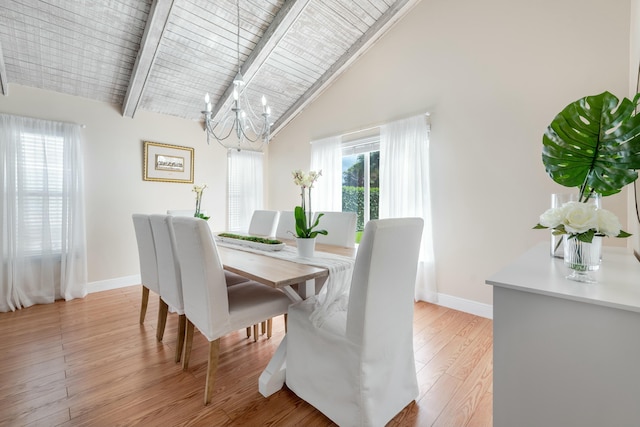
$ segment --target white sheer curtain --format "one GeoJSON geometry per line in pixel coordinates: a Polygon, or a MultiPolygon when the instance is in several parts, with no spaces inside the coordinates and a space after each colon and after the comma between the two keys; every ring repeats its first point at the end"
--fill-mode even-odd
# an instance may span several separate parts
{"type": "Polygon", "coordinates": [[[263,187],[264,183],[263,164],[263,153],[245,150],[239,151],[233,149],[228,151],[228,231],[247,231],[254,210],[263,209],[263,187]]]}
{"type": "Polygon", "coordinates": [[[82,143],[80,129],[78,125],[0,114],[0,186],[3,191],[0,200],[0,240],[2,244],[2,263],[0,267],[0,311],[4,312],[43,303],[49,303],[62,298],[68,300],[85,296],[87,279],[82,143]]]}
{"type": "Polygon", "coordinates": [[[317,171],[322,170],[322,176],[315,184],[311,193],[312,201],[312,207],[315,212],[320,211],[342,211],[342,165],[341,136],[335,136],[311,142],[311,160],[310,169],[317,171]]]}
{"type": "Polygon", "coordinates": [[[429,127],[425,114],[383,125],[380,129],[380,173],[379,214],[380,218],[406,217],[423,217],[424,227],[415,296],[417,300],[437,302],[437,286],[435,278],[435,266],[432,239],[432,229],[429,168],[429,127]]]}

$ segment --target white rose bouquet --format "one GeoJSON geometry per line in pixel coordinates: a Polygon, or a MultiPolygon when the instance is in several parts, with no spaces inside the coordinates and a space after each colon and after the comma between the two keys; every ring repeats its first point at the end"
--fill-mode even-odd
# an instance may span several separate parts
{"type": "Polygon", "coordinates": [[[581,202],[572,201],[564,204],[559,207],[549,209],[542,214],[538,223],[533,229],[552,229],[554,235],[568,234],[572,238],[576,238],[582,242],[591,243],[594,236],[603,236],[623,238],[629,237],[631,234],[621,230],[621,224],[617,217],[610,211],[603,209],[599,209],[594,205],[581,202]]]}

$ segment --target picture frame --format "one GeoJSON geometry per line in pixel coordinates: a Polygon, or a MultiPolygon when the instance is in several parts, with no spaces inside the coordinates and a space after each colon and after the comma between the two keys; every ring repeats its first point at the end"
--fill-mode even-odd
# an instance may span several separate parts
{"type": "Polygon", "coordinates": [[[144,141],[144,149],[143,180],[148,181],[186,183],[194,183],[194,148],[148,141],[144,141]]]}

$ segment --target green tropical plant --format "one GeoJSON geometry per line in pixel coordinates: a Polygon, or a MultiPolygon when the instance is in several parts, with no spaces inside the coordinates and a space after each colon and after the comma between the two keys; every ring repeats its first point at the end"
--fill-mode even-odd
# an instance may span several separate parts
{"type": "Polygon", "coordinates": [[[579,188],[579,201],[587,201],[594,192],[604,196],[620,192],[623,187],[639,178],[636,170],[640,168],[640,117],[634,113],[640,94],[636,95],[632,101],[626,98],[621,101],[611,93],[605,92],[598,95],[584,97],[568,105],[557,115],[548,127],[543,137],[543,148],[542,159],[547,172],[554,181],[564,186],[579,188]]]}
{"type": "Polygon", "coordinates": [[[311,223],[311,220],[305,211],[302,206],[296,206],[294,210],[294,214],[296,226],[296,236],[300,238],[315,238],[319,234],[323,235],[327,235],[329,233],[325,230],[312,230],[319,225],[319,219],[325,214],[319,213],[317,218],[316,218],[315,222],[311,223]]]}

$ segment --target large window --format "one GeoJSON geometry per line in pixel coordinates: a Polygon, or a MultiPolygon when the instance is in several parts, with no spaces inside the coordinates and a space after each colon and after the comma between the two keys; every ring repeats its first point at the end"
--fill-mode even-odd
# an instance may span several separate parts
{"type": "Polygon", "coordinates": [[[365,224],[372,219],[378,219],[379,185],[379,137],[375,136],[348,142],[343,144],[342,155],[342,210],[346,212],[356,212],[358,220],[357,225],[356,241],[359,242],[365,224]]]}
{"type": "Polygon", "coordinates": [[[82,139],[79,125],[0,114],[0,208],[0,238],[3,263],[0,263],[0,312],[9,311],[40,303],[49,303],[61,298],[68,300],[86,295],[87,274],[84,211],[82,151],[82,139]]]}
{"type": "Polygon", "coordinates": [[[263,184],[264,180],[263,167],[263,154],[259,152],[255,152],[246,150],[239,151],[235,150],[229,150],[228,155],[228,222],[227,227],[228,231],[247,232],[249,225],[253,212],[257,209],[263,209],[263,184]]]}

